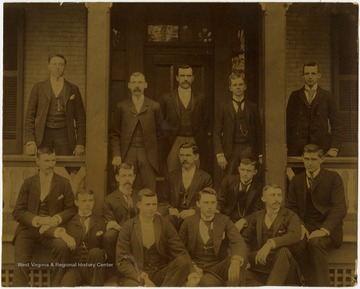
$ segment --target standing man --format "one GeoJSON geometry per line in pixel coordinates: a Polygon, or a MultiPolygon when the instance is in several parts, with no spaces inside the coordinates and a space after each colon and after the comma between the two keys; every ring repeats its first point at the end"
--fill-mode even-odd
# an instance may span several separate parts
{"type": "Polygon", "coordinates": [[[215,190],[210,188],[205,188],[198,192],[196,204],[201,212],[186,219],[181,227],[179,234],[199,272],[201,277],[199,284],[200,287],[204,287],[239,286],[241,278],[241,273],[244,269],[243,265],[247,254],[247,249],[244,241],[242,237],[237,231],[234,225],[229,218],[216,212],[217,198],[215,190]],[[230,248],[230,254],[227,253],[230,248]]]}
{"type": "Polygon", "coordinates": [[[80,156],[84,155],[85,150],[86,132],[86,119],[84,105],[78,87],[63,78],[66,65],[66,60],[64,56],[55,52],[48,57],[48,68],[50,72],[50,78],[42,82],[35,84],[31,92],[28,103],[25,119],[25,134],[26,154],[32,156],[36,154],[36,150],[38,146],[54,147],[55,151],[57,155],[73,155],[80,156]]]}
{"type": "Polygon", "coordinates": [[[162,96],[160,103],[164,117],[165,122],[163,127],[166,140],[165,154],[167,158],[168,172],[171,172],[181,167],[178,156],[179,148],[181,144],[186,142],[190,143],[194,143],[199,147],[200,155],[200,167],[204,170],[209,170],[209,159],[207,139],[207,134],[210,133],[209,116],[209,106],[204,95],[203,95],[192,90],[191,86],[194,79],[193,71],[191,67],[187,65],[183,65],[178,67],[176,79],[179,84],[178,88],[172,92],[162,96]]]}
{"type": "Polygon", "coordinates": [[[106,252],[109,261],[114,262],[115,258],[116,243],[118,239],[119,232],[123,224],[128,220],[132,218],[137,214],[136,199],[135,193],[133,191],[132,187],[136,176],[134,172],[134,166],[124,162],[117,166],[115,172],[116,176],[115,177],[118,183],[118,189],[105,197],[103,209],[103,217],[106,223],[106,231],[104,235],[106,252]]]}
{"type": "MultiPolygon", "coordinates": [[[[53,149],[44,147],[39,147],[37,151],[36,163],[39,167],[39,173],[25,180],[20,190],[13,213],[14,218],[19,224],[16,230],[14,238],[15,252],[15,263],[13,285],[15,287],[22,287],[29,286],[29,281],[28,277],[29,267],[20,267],[21,264],[30,263],[35,246],[40,242],[52,250],[53,258],[53,262],[64,263],[68,262],[70,257],[70,251],[66,244],[60,237],[61,229],[57,226],[66,224],[76,213],[73,194],[69,181],[53,172],[56,161],[55,153],[53,149]]],[[[54,267],[52,282],[52,286],[59,286],[64,269],[58,267],[54,267]]]]}
{"type": "Polygon", "coordinates": [[[71,267],[67,269],[61,281],[61,286],[70,287],[81,286],[86,284],[92,286],[104,286],[105,267],[100,265],[105,262],[105,253],[103,249],[103,236],[105,228],[103,219],[92,212],[94,204],[94,191],[87,189],[81,189],[76,194],[75,204],[78,208],[78,213],[69,221],[61,235],[65,242],[67,242],[68,247],[73,251],[70,263],[77,263],[78,267],[71,267]],[[83,266],[79,266],[79,264],[84,264],[83,266]]]}
{"type": "Polygon", "coordinates": [[[294,285],[297,279],[296,263],[287,247],[300,241],[301,230],[299,218],[295,213],[286,208],[282,207],[283,196],[281,188],[272,184],[264,187],[262,194],[262,200],[265,204],[266,208],[263,210],[255,212],[248,227],[244,231],[243,236],[250,252],[248,257],[250,265],[247,276],[246,282],[245,286],[275,286],[294,285]]]}
{"type": "Polygon", "coordinates": [[[287,202],[287,207],[297,213],[302,223],[301,228],[302,228],[301,241],[297,244],[291,247],[292,252],[298,263],[305,277],[306,285],[311,286],[319,286],[330,287],[328,260],[327,259],[327,251],[333,248],[338,248],[342,245],[343,235],[342,224],[347,212],[344,193],[344,188],[342,180],[339,174],[333,171],[329,171],[321,168],[321,165],[324,159],[324,151],[317,145],[309,144],[304,147],[303,154],[303,159],[305,170],[306,171],[294,176],[290,183],[287,202]]]}
{"type": "Polygon", "coordinates": [[[196,285],[199,281],[199,277],[192,265],[191,260],[186,250],[177,233],[171,224],[167,220],[156,214],[157,208],[157,194],[146,188],[139,191],[138,195],[139,199],[137,204],[139,211],[139,215],[125,223],[120,231],[116,251],[116,265],[121,275],[125,278],[123,286],[130,287],[139,285],[149,287],[160,286],[175,287],[187,285],[192,286],[196,285]]]}
{"type": "Polygon", "coordinates": [[[301,156],[304,146],[309,143],[318,144],[328,156],[336,157],[341,147],[341,126],[338,103],[331,93],[318,86],[318,81],[321,77],[318,66],[314,61],[303,65],[303,78],[305,83],[304,87],[291,93],[287,106],[287,141],[288,155],[293,156],[301,156]]]}
{"type": "Polygon", "coordinates": [[[154,191],[156,187],[156,175],[159,169],[158,148],[158,141],[161,137],[161,128],[163,120],[160,104],[144,96],[144,91],[147,87],[147,83],[143,74],[139,72],[136,72],[131,75],[128,87],[132,94],[129,99],[121,101],[118,105],[114,117],[110,133],[110,142],[113,158],[112,164],[117,166],[124,162],[134,165],[136,171],[138,175],[137,181],[137,188],[147,187],[154,191]]]}
{"type": "Polygon", "coordinates": [[[238,168],[239,175],[229,175],[224,178],[220,186],[218,194],[218,210],[223,214],[229,216],[240,233],[247,227],[250,221],[250,216],[253,212],[263,208],[263,203],[261,199],[262,191],[262,185],[254,178],[258,171],[257,168],[257,162],[248,158],[243,158],[238,168]]]}
{"type": "Polygon", "coordinates": [[[215,153],[219,167],[223,170],[223,177],[233,174],[234,170],[238,165],[239,159],[246,157],[259,158],[261,160],[262,154],[263,132],[261,122],[257,105],[248,101],[245,97],[246,84],[243,76],[233,73],[229,77],[229,88],[232,93],[232,99],[228,99],[222,102],[216,113],[213,136],[214,148],[215,153]]]}
{"type": "Polygon", "coordinates": [[[169,209],[170,220],[178,231],[184,219],[195,214],[196,202],[196,193],[206,187],[212,187],[212,179],[210,175],[195,166],[199,156],[198,147],[193,143],[183,143],[180,147],[178,156],[182,167],[170,173],[167,183],[168,183],[167,198],[169,199],[171,207],[169,209]]]}

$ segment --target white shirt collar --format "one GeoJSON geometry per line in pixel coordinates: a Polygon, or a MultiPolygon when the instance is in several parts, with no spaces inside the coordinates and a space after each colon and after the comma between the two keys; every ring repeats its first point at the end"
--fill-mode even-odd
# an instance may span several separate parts
{"type": "Polygon", "coordinates": [[[182,173],[184,174],[188,174],[188,175],[192,174],[193,175],[194,174],[196,169],[196,165],[195,165],[191,168],[189,169],[191,170],[187,170],[182,167],[182,173]]]}
{"type": "Polygon", "coordinates": [[[317,83],[313,85],[311,89],[310,88],[306,83],[305,85],[305,91],[307,91],[311,90],[316,91],[318,87],[318,84],[317,83]]]}
{"type": "Polygon", "coordinates": [[[314,179],[319,173],[321,168],[317,169],[314,173],[313,171],[312,177],[311,175],[310,172],[306,171],[306,176],[310,178],[313,177],[314,179]]]}
{"type": "Polygon", "coordinates": [[[134,102],[140,103],[144,102],[144,95],[141,95],[139,98],[134,96],[132,96],[132,99],[134,103],[136,103],[134,102]]]}
{"type": "Polygon", "coordinates": [[[191,95],[191,87],[187,89],[185,89],[179,86],[178,89],[179,96],[186,96],[184,95],[188,96],[191,95]]]}

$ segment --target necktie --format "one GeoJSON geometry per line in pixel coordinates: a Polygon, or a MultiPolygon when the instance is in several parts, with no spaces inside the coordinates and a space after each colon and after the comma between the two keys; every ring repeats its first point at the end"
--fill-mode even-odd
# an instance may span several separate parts
{"type": "Polygon", "coordinates": [[[91,215],[87,215],[89,216],[80,216],[80,220],[82,225],[83,231],[83,236],[85,236],[87,232],[87,228],[85,222],[86,220],[90,219],[91,215]]]}
{"type": "Polygon", "coordinates": [[[311,172],[310,174],[310,178],[308,175],[308,179],[309,189],[311,192],[313,190],[314,178],[311,172]]]}
{"type": "Polygon", "coordinates": [[[235,100],[234,98],[232,99],[238,106],[238,111],[236,112],[240,113],[238,112],[244,110],[242,109],[242,105],[244,102],[244,97],[241,101],[235,100]]]}

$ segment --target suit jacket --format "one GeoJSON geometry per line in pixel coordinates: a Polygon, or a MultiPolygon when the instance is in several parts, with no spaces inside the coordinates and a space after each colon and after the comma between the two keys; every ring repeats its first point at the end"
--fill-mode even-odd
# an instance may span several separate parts
{"type": "MultiPolygon", "coordinates": [[[[125,257],[130,255],[134,257],[140,270],[143,270],[144,261],[143,257],[143,245],[141,227],[139,216],[127,221],[122,227],[119,234],[116,251],[116,264],[119,271],[124,277],[137,280],[137,274],[130,260],[125,257]]],[[[191,259],[187,252],[176,231],[169,221],[155,214],[154,220],[155,240],[155,244],[158,251],[161,254],[170,261],[180,256],[183,256],[188,259],[191,265],[191,259]]]]}
{"type": "MultiPolygon", "coordinates": [[[[25,143],[32,141],[34,141],[38,147],[42,142],[51,98],[52,90],[50,79],[48,79],[42,82],[36,83],[32,89],[29,99],[25,119],[25,143]]],[[[85,146],[86,140],[86,117],[83,102],[79,90],[77,86],[65,80],[64,81],[64,91],[65,105],[66,121],[68,133],[69,143],[72,149],[74,149],[76,145],[81,145],[85,146]],[[74,120],[76,123],[76,129],[74,125],[74,120]]]]}
{"type": "MultiPolygon", "coordinates": [[[[103,249],[103,236],[105,229],[104,220],[100,217],[93,214],[90,218],[89,226],[87,234],[88,238],[88,244],[87,249],[89,250],[93,248],[98,248],[103,249]]],[[[82,256],[86,251],[80,249],[83,239],[83,226],[80,219],[80,217],[77,213],[66,225],[66,232],[75,239],[76,244],[76,248],[72,255],[75,257],[85,257],[87,256],[82,256]]]]}
{"type": "MultiPolygon", "coordinates": [[[[272,225],[273,227],[273,233],[272,238],[276,244],[276,248],[287,246],[294,244],[300,241],[301,235],[301,224],[299,219],[297,215],[292,211],[282,206],[272,225]]],[[[263,227],[266,210],[267,209],[263,209],[254,213],[253,217],[250,222],[248,226],[243,233],[243,237],[250,251],[259,251],[264,244],[262,235],[263,231],[263,227]]]]}
{"type": "MultiPolygon", "coordinates": [[[[235,127],[235,120],[236,112],[234,108],[232,100],[228,98],[228,100],[222,102],[216,112],[213,134],[214,151],[216,155],[224,152],[225,157],[227,158],[231,156],[232,150],[235,127]]],[[[262,154],[263,138],[263,134],[261,121],[257,105],[245,99],[244,106],[248,127],[248,132],[250,141],[250,145],[253,146],[255,154],[262,154]]]]}
{"type": "MultiPolygon", "coordinates": [[[[316,225],[320,228],[322,227],[328,230],[331,238],[335,247],[339,247],[342,243],[343,237],[342,222],[347,213],[347,208],[345,200],[343,181],[337,172],[322,169],[314,180],[313,189],[311,193],[312,201],[317,210],[323,215],[322,222],[316,225]]],[[[294,176],[290,183],[287,198],[287,207],[295,212],[303,222],[305,218],[307,198],[307,191],[306,172],[304,172],[294,176]]]]}
{"type": "MultiPolygon", "coordinates": [[[[124,222],[130,219],[130,212],[127,203],[119,189],[118,189],[113,192],[105,197],[103,209],[103,217],[105,220],[106,224],[110,221],[115,221],[120,225],[122,226],[124,222]]],[[[134,207],[135,213],[137,213],[136,200],[136,199],[133,192],[132,196],[134,207]]]]}
{"type": "MultiPolygon", "coordinates": [[[[40,193],[41,189],[39,172],[33,176],[26,179],[21,187],[13,213],[14,219],[20,223],[17,228],[15,234],[15,239],[18,232],[19,232],[29,227],[33,227],[32,222],[33,218],[38,215],[40,204],[40,193]]],[[[63,177],[54,173],[52,179],[48,196],[49,208],[49,216],[53,216],[57,214],[62,218],[62,225],[66,224],[74,215],[76,212],[76,208],[74,204],[74,196],[69,181],[63,177]]],[[[53,237],[55,228],[51,228],[45,232],[45,236],[53,237]]]]}
{"type": "Polygon", "coordinates": [[[114,116],[109,134],[110,138],[110,143],[112,151],[113,157],[120,156],[124,159],[129,149],[132,137],[138,122],[141,124],[145,149],[149,161],[154,168],[158,171],[159,167],[158,152],[158,139],[160,139],[162,134],[161,129],[163,118],[159,103],[146,97],[144,98],[144,102],[140,112],[138,113],[131,97],[118,103],[114,116]]]}
{"type": "MultiPolygon", "coordinates": [[[[209,113],[209,105],[206,98],[203,94],[197,93],[192,90],[190,103],[191,113],[191,124],[195,140],[200,152],[200,165],[205,164],[208,157],[207,132],[211,132],[209,113]]],[[[166,141],[164,147],[164,153],[166,157],[169,153],[180,127],[180,101],[181,103],[177,88],[175,90],[162,96],[160,100],[160,103],[164,118],[163,130],[166,141]]]]}
{"type": "MultiPolygon", "coordinates": [[[[201,190],[207,187],[212,187],[212,179],[210,175],[200,169],[196,168],[192,181],[188,189],[188,207],[190,208],[196,205],[196,193],[201,190]]],[[[181,187],[182,183],[182,169],[178,169],[170,173],[167,180],[168,190],[168,195],[165,196],[165,202],[169,201],[171,206],[175,208],[179,208],[180,194],[181,187]]]]}
{"type": "MultiPolygon", "coordinates": [[[[242,256],[245,260],[247,256],[247,250],[246,245],[243,238],[239,233],[234,225],[228,217],[224,215],[216,213],[214,217],[213,224],[213,230],[214,248],[216,256],[221,260],[226,259],[228,252],[227,250],[229,246],[231,252],[231,256],[237,255],[242,256]]],[[[197,240],[199,229],[200,215],[199,213],[185,219],[179,231],[179,235],[189,253],[191,257],[195,257],[197,253],[197,240]]]]}
{"type": "MultiPolygon", "coordinates": [[[[218,191],[218,210],[223,214],[229,216],[233,210],[237,202],[238,198],[239,191],[240,175],[229,175],[224,178],[222,182],[218,191]]],[[[245,215],[244,218],[250,223],[250,216],[253,212],[264,208],[264,204],[261,199],[262,193],[262,187],[260,183],[254,180],[253,180],[247,192],[245,211],[245,215]]]]}
{"type": "Polygon", "coordinates": [[[341,149],[341,126],[338,103],[337,102],[330,92],[318,87],[317,93],[310,108],[303,88],[302,88],[291,93],[287,106],[287,140],[288,154],[298,156],[302,154],[304,146],[309,143],[317,144],[325,150],[332,148],[341,149]],[[330,121],[331,130],[329,130],[328,123],[330,121]]]}

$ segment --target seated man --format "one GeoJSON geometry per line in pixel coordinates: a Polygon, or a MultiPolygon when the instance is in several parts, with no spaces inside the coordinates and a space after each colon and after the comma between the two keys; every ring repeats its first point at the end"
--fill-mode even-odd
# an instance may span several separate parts
{"type": "Polygon", "coordinates": [[[170,173],[170,174],[167,180],[168,188],[167,196],[165,196],[165,200],[169,201],[171,206],[169,209],[170,221],[178,231],[184,219],[195,214],[196,202],[196,193],[206,187],[212,187],[212,180],[209,174],[196,167],[196,162],[199,158],[199,154],[198,147],[192,143],[185,143],[180,146],[179,153],[180,162],[182,167],[170,173]]]}
{"type": "Polygon", "coordinates": [[[330,287],[329,270],[327,258],[327,251],[333,248],[340,248],[343,238],[342,222],[347,212],[345,200],[343,181],[337,172],[322,169],[321,165],[324,159],[324,151],[317,145],[309,144],[304,147],[303,156],[303,160],[306,171],[293,177],[290,183],[287,202],[287,207],[297,213],[302,223],[302,230],[301,241],[290,248],[304,275],[306,285],[311,286],[317,286],[330,287]]]}
{"type": "Polygon", "coordinates": [[[180,286],[193,286],[198,283],[199,278],[188,254],[176,231],[170,223],[164,218],[156,214],[157,208],[157,197],[155,193],[149,189],[146,188],[139,191],[137,206],[139,210],[139,215],[125,223],[120,230],[116,251],[116,265],[118,270],[124,279],[123,286],[131,287],[134,286],[148,286],[146,287],[161,286],[173,287],[180,286]]]}
{"type": "Polygon", "coordinates": [[[296,276],[296,263],[287,247],[296,243],[300,240],[301,230],[299,219],[295,213],[283,207],[282,206],[283,197],[281,188],[276,185],[266,185],[263,190],[262,201],[266,204],[266,209],[254,213],[249,225],[244,231],[243,236],[250,252],[248,257],[250,265],[246,280],[246,286],[280,286],[294,284],[296,276]]]}
{"type": "MultiPolygon", "coordinates": [[[[33,176],[26,179],[21,187],[13,213],[14,218],[19,224],[16,230],[14,238],[15,252],[15,263],[13,283],[13,287],[24,287],[30,285],[28,276],[29,270],[28,266],[18,266],[21,264],[29,264],[35,247],[39,242],[50,248],[53,254],[53,262],[66,263],[70,257],[70,251],[63,240],[59,238],[59,230],[58,226],[66,224],[74,215],[76,211],[74,204],[74,198],[71,186],[68,180],[53,172],[56,162],[56,157],[55,152],[52,148],[40,147],[37,150],[36,162],[39,167],[39,172],[33,176]]],[[[52,286],[59,286],[64,270],[59,267],[54,267],[52,282],[52,286]]]]}
{"type": "Polygon", "coordinates": [[[198,271],[202,276],[198,286],[224,286],[225,284],[229,286],[239,286],[240,280],[240,271],[246,257],[247,249],[244,240],[228,217],[216,212],[217,198],[215,190],[210,188],[205,188],[198,193],[196,205],[200,208],[200,212],[184,220],[179,233],[180,237],[184,243],[193,261],[196,265],[198,271]],[[230,245],[231,254],[228,255],[227,250],[230,245]]]}
{"type": "Polygon", "coordinates": [[[115,250],[119,232],[124,222],[136,216],[137,212],[135,197],[132,188],[136,176],[134,172],[134,166],[126,163],[122,163],[116,167],[115,173],[115,177],[119,185],[118,189],[105,197],[103,209],[103,217],[106,223],[106,231],[104,235],[105,249],[109,262],[115,262],[115,250]]]}
{"type": "Polygon", "coordinates": [[[86,189],[82,189],[77,192],[76,196],[75,203],[78,208],[78,213],[70,220],[66,226],[60,233],[61,238],[65,241],[73,253],[70,263],[76,263],[77,267],[69,267],[65,273],[61,281],[61,286],[65,286],[69,287],[80,286],[86,284],[92,286],[102,286],[104,282],[105,267],[98,264],[104,264],[105,260],[105,253],[103,249],[103,237],[105,226],[102,218],[93,214],[92,211],[94,204],[94,191],[86,189]]]}
{"type": "Polygon", "coordinates": [[[219,189],[218,196],[218,210],[223,214],[229,216],[234,223],[238,231],[242,233],[245,227],[249,224],[250,216],[253,212],[263,208],[263,203],[261,200],[262,185],[253,177],[258,173],[257,166],[257,162],[248,158],[243,158],[238,168],[239,174],[226,176],[223,180],[219,189]]]}

